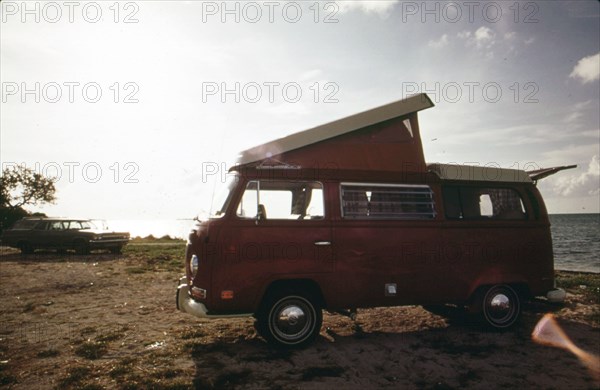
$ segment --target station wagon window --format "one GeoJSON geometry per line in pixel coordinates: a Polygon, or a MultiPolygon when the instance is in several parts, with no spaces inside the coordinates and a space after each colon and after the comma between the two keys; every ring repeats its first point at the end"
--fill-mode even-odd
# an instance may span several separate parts
{"type": "Polygon", "coordinates": [[[487,188],[451,186],[446,186],[443,192],[444,204],[447,218],[452,219],[465,219],[463,220],[476,219],[521,220],[526,218],[525,209],[521,198],[516,190],[508,188],[487,188]]]}
{"type": "Polygon", "coordinates": [[[79,221],[70,221],[69,224],[69,229],[72,230],[81,230],[82,228],[82,223],[79,221]]]}
{"type": "Polygon", "coordinates": [[[37,220],[22,220],[17,222],[16,222],[14,226],[13,227],[14,230],[26,230],[34,228],[38,222],[37,220]]]}
{"type": "Polygon", "coordinates": [[[68,225],[68,223],[67,222],[59,221],[54,221],[53,223],[52,221],[49,227],[49,230],[56,230],[54,231],[60,230],[64,230],[66,229],[66,225],[68,225]]]}
{"type": "Polygon", "coordinates": [[[398,185],[341,183],[341,198],[342,214],[344,218],[383,219],[434,219],[436,214],[432,191],[428,185],[398,185]]]}
{"type": "Polygon", "coordinates": [[[41,222],[35,226],[35,230],[46,230],[48,225],[48,222],[41,222]]]}
{"type": "Polygon", "coordinates": [[[296,220],[323,219],[324,215],[323,187],[321,183],[317,182],[275,181],[249,181],[237,209],[237,215],[241,218],[279,219],[296,220]]]}

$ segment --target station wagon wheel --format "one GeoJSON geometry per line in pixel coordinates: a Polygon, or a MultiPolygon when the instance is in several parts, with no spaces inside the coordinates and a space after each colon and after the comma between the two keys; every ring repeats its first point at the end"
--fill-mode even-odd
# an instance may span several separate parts
{"type": "Polygon", "coordinates": [[[34,253],[34,249],[29,242],[23,241],[24,242],[20,242],[18,246],[21,251],[22,254],[30,254],[34,253]]]}
{"type": "Polygon", "coordinates": [[[521,308],[519,295],[514,289],[507,285],[495,285],[488,289],[483,296],[482,302],[482,314],[486,324],[496,329],[504,329],[510,327],[516,322],[520,315],[521,308]]]}
{"type": "Polygon", "coordinates": [[[83,240],[77,240],[74,242],[74,246],[76,254],[81,255],[89,254],[89,248],[85,241],[83,240]]]}
{"type": "Polygon", "coordinates": [[[118,246],[114,247],[112,247],[108,250],[112,253],[115,254],[121,254],[122,252],[122,246],[118,246]]]}
{"type": "Polygon", "coordinates": [[[301,294],[279,294],[268,301],[257,317],[258,322],[257,327],[260,335],[266,338],[269,342],[278,346],[289,348],[299,348],[307,345],[314,340],[319,333],[322,323],[322,313],[320,307],[312,297],[304,296],[301,294]]]}

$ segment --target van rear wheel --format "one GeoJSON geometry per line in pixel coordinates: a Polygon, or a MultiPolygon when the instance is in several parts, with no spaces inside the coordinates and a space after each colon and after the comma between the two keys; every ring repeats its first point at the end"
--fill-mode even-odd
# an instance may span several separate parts
{"type": "Polygon", "coordinates": [[[277,346],[288,348],[301,348],[311,343],[319,333],[322,323],[322,313],[321,308],[315,299],[308,295],[292,293],[281,293],[276,295],[266,301],[264,306],[257,315],[257,323],[256,325],[258,333],[269,342],[277,346]]]}
{"type": "Polygon", "coordinates": [[[519,318],[521,311],[521,304],[519,294],[511,287],[507,285],[494,285],[485,291],[480,302],[481,306],[483,320],[491,327],[497,329],[505,329],[511,327],[519,318]]]}

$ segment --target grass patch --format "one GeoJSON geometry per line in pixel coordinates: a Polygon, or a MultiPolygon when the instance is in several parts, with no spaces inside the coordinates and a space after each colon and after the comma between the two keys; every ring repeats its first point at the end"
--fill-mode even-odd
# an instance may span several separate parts
{"type": "Polygon", "coordinates": [[[133,372],[133,364],[135,363],[135,359],[127,357],[120,360],[115,366],[111,368],[109,372],[109,376],[114,379],[121,378],[133,372]]]}
{"type": "Polygon", "coordinates": [[[571,272],[560,271],[556,273],[556,282],[557,286],[562,288],[573,294],[581,294],[591,303],[596,304],[600,304],[600,274],[589,273],[571,272]]]}
{"type": "Polygon", "coordinates": [[[98,359],[104,355],[107,351],[107,347],[104,342],[90,341],[86,341],[81,344],[75,349],[75,354],[82,357],[92,360],[98,359]]]}
{"type": "Polygon", "coordinates": [[[25,313],[30,312],[34,310],[36,306],[35,303],[31,302],[27,302],[23,308],[23,313],[25,313]]]}
{"type": "Polygon", "coordinates": [[[152,271],[168,271],[179,272],[183,271],[184,267],[185,245],[185,241],[174,241],[174,243],[146,243],[129,245],[124,252],[128,257],[138,263],[137,265],[126,269],[126,272],[130,274],[137,274],[152,271]]]}
{"type": "Polygon", "coordinates": [[[194,328],[192,329],[187,329],[181,332],[179,336],[181,339],[186,340],[197,338],[199,338],[205,336],[205,332],[200,329],[194,328]]]}
{"type": "Polygon", "coordinates": [[[150,269],[143,267],[129,267],[125,269],[126,273],[131,274],[142,274],[146,272],[151,271],[150,269]]]}
{"type": "Polygon", "coordinates": [[[591,313],[587,314],[584,315],[584,319],[588,321],[592,322],[597,325],[600,325],[600,310],[599,308],[595,308],[591,313]]]}
{"type": "Polygon", "coordinates": [[[4,372],[4,369],[7,367],[3,364],[0,364],[0,386],[5,385],[9,385],[17,382],[16,378],[12,375],[4,372]]]}
{"type": "Polygon", "coordinates": [[[69,369],[66,376],[60,380],[58,388],[74,386],[78,388],[82,388],[82,382],[92,374],[92,372],[90,368],[82,366],[77,366],[69,369]]]}
{"type": "Polygon", "coordinates": [[[52,348],[51,349],[43,350],[39,352],[38,352],[36,356],[39,358],[44,358],[55,357],[59,355],[61,353],[57,350],[52,348]]]}
{"type": "Polygon", "coordinates": [[[185,240],[180,238],[174,238],[168,235],[165,235],[159,238],[153,236],[152,234],[148,236],[144,237],[137,236],[130,240],[130,243],[138,244],[149,243],[171,243],[176,244],[185,243],[185,240]]]}
{"type": "Polygon", "coordinates": [[[170,379],[175,378],[181,375],[183,371],[179,369],[174,369],[168,368],[152,373],[152,377],[159,379],[170,379]]]}
{"type": "Polygon", "coordinates": [[[87,326],[80,330],[80,332],[81,336],[85,337],[86,336],[92,334],[96,332],[96,327],[92,326],[87,326]]]}
{"type": "Polygon", "coordinates": [[[114,341],[120,339],[124,336],[122,333],[112,332],[110,333],[104,334],[97,337],[96,336],[96,341],[101,342],[107,342],[114,341]]]}

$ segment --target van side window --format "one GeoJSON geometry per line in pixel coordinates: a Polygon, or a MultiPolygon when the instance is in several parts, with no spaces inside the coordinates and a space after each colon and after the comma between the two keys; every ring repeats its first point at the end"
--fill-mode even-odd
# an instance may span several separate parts
{"type": "Polygon", "coordinates": [[[390,219],[431,219],[435,217],[433,194],[429,186],[425,185],[402,185],[341,183],[341,197],[342,217],[347,218],[390,219]]]}
{"type": "Polygon", "coordinates": [[[508,188],[489,188],[449,186],[445,186],[443,190],[443,196],[446,215],[447,219],[481,219],[514,220],[521,220],[526,218],[525,209],[521,198],[516,190],[508,188]]]}
{"type": "Polygon", "coordinates": [[[297,220],[320,219],[324,218],[324,208],[323,185],[318,182],[267,181],[249,181],[237,209],[237,216],[241,218],[260,219],[286,219],[297,220]]]}

